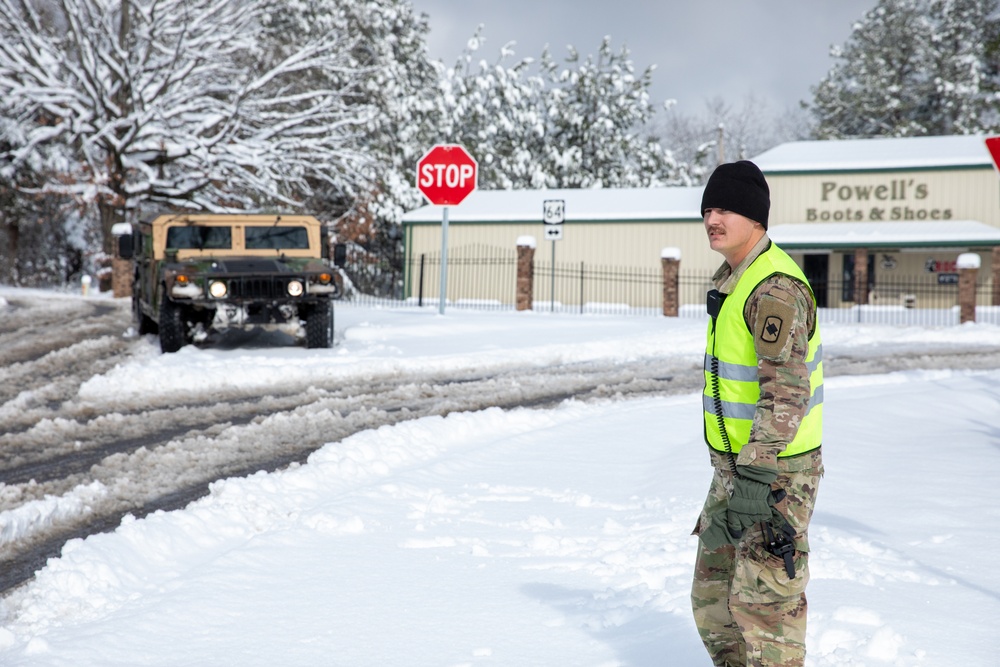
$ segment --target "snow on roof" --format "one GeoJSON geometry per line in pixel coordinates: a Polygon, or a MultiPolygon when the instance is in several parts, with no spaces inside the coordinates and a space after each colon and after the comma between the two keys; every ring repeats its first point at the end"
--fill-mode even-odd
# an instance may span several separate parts
{"type": "MultiPolygon", "coordinates": [[[[475,190],[461,205],[449,207],[449,222],[542,222],[543,201],[551,199],[565,200],[565,221],[621,221],[650,220],[701,221],[700,204],[703,186],[614,189],[488,190],[475,190]]],[[[790,142],[780,145],[752,158],[765,173],[850,171],[960,167],[993,167],[992,159],[981,135],[790,142]]],[[[403,224],[440,223],[442,219],[441,207],[428,205],[404,214],[403,224]]]]}
{"type": "MultiPolygon", "coordinates": [[[[701,221],[700,206],[703,187],[662,187],[657,188],[516,190],[478,190],[469,195],[460,205],[449,207],[449,222],[542,222],[543,204],[544,200],[565,200],[565,221],[592,221],[669,220],[701,221]]],[[[403,224],[422,223],[440,223],[442,219],[441,207],[428,205],[403,215],[403,224]]]]}
{"type": "Polygon", "coordinates": [[[920,221],[842,223],[800,223],[776,225],[769,229],[768,234],[772,240],[785,249],[825,248],[838,247],[906,247],[995,246],[1000,245],[1000,229],[976,221],[964,220],[920,221]]]}
{"type": "Polygon", "coordinates": [[[768,150],[751,159],[766,173],[777,172],[841,171],[888,169],[978,166],[992,167],[993,163],[985,143],[985,137],[980,135],[949,136],[789,142],[768,150]]]}

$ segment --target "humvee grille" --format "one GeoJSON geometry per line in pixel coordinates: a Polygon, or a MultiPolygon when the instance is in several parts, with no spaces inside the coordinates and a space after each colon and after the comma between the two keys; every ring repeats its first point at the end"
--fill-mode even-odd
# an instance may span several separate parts
{"type": "Polygon", "coordinates": [[[264,299],[283,298],[287,297],[287,286],[289,278],[274,276],[264,276],[262,277],[234,277],[229,279],[230,298],[237,299],[264,299]]]}
{"type": "Polygon", "coordinates": [[[226,259],[220,263],[225,267],[226,271],[234,273],[267,273],[280,272],[287,269],[282,263],[268,259],[226,259]]]}

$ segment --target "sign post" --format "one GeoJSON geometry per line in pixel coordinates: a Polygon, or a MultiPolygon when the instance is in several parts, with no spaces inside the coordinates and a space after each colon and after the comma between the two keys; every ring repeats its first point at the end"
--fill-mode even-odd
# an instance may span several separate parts
{"type": "Polygon", "coordinates": [[[550,292],[551,310],[554,314],[555,292],[555,241],[562,239],[562,225],[565,219],[565,200],[543,200],[543,209],[544,237],[552,242],[551,287],[550,292]]]}
{"type": "Polygon", "coordinates": [[[441,252],[440,257],[439,294],[439,314],[443,315],[445,311],[445,307],[447,291],[447,279],[448,265],[447,261],[448,237],[448,207],[444,206],[442,210],[441,252]]]}
{"type": "Polygon", "coordinates": [[[442,237],[439,314],[444,314],[447,289],[448,206],[459,204],[477,188],[478,166],[476,161],[461,145],[443,144],[432,147],[417,163],[417,187],[432,205],[444,207],[442,214],[442,237]]]}

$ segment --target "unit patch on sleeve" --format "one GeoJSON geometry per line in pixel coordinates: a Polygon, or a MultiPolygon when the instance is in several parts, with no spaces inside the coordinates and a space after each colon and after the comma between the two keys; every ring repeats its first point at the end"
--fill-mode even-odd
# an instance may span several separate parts
{"type": "Polygon", "coordinates": [[[762,327],[761,336],[761,341],[772,344],[778,341],[783,325],[783,320],[779,317],[771,315],[767,319],[762,327]]]}
{"type": "Polygon", "coordinates": [[[786,361],[790,353],[790,336],[796,312],[793,305],[771,295],[765,295],[760,298],[754,329],[754,344],[758,356],[776,362],[786,361]]]}

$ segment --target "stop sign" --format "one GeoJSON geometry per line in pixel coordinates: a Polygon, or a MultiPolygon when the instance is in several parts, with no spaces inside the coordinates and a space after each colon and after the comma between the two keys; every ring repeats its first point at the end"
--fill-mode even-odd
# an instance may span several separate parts
{"type": "Polygon", "coordinates": [[[431,204],[442,206],[458,205],[477,187],[478,164],[461,145],[437,145],[428,151],[417,163],[417,186],[431,204]]]}

